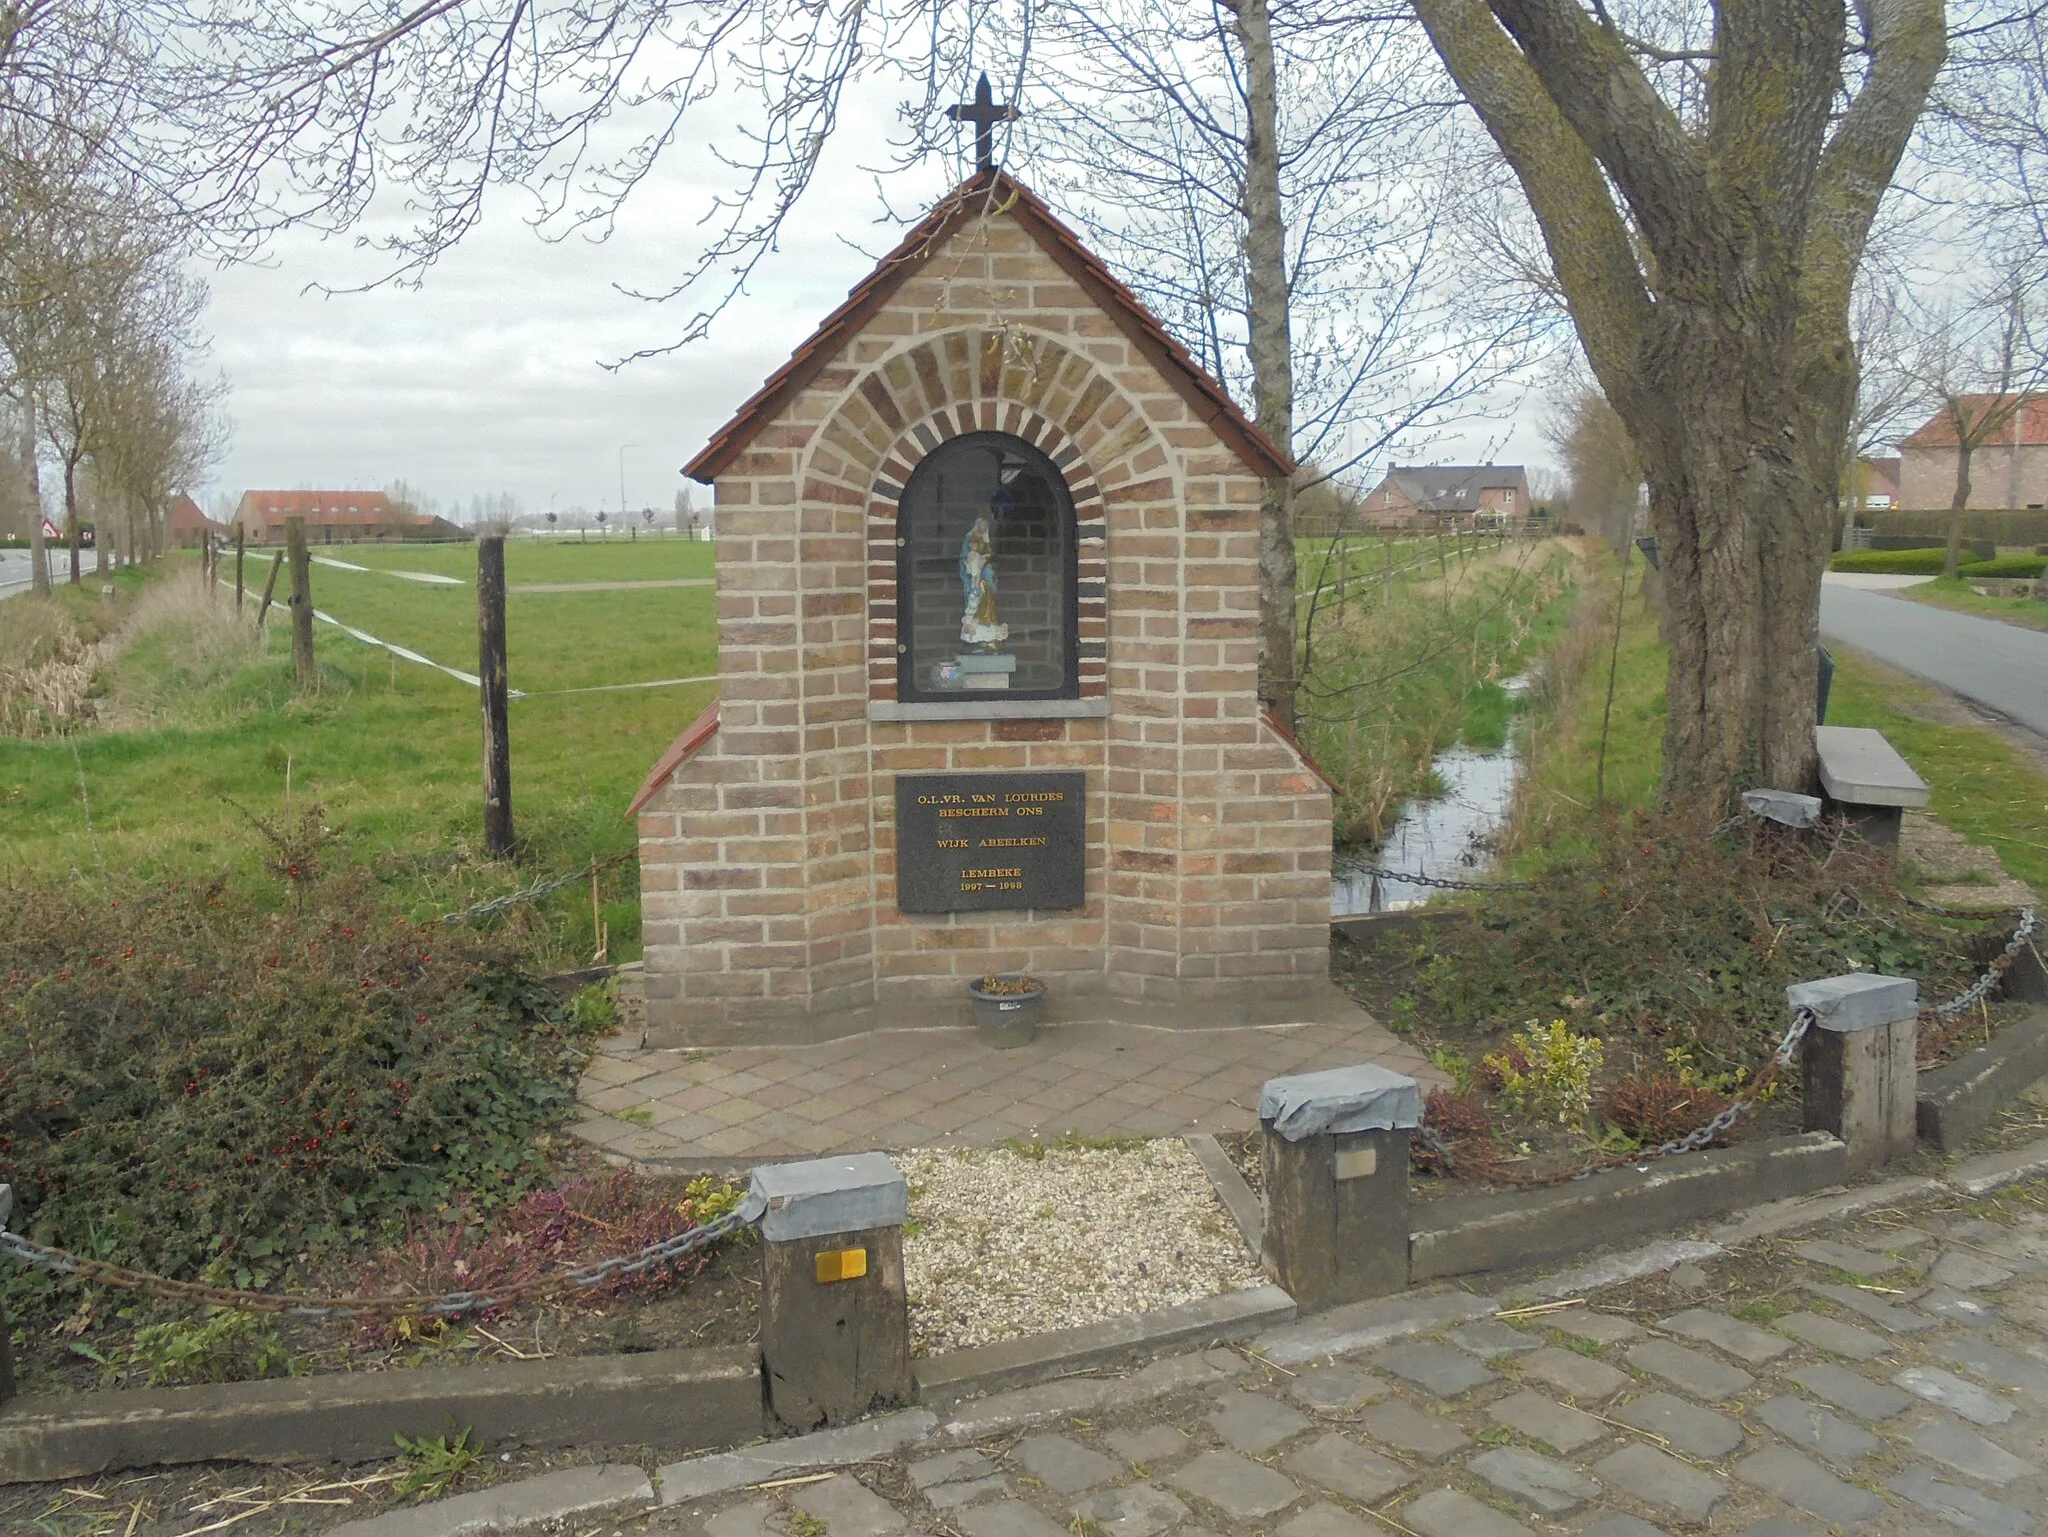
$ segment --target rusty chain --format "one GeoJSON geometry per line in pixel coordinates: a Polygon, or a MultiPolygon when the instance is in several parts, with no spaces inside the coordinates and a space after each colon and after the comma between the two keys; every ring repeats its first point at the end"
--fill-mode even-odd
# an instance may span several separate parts
{"type": "Polygon", "coordinates": [[[1987,968],[1971,985],[1955,998],[1922,1012],[1942,1017],[1949,1017],[1975,1007],[1984,1001],[2003,978],[2020,952],[2029,946],[2040,930],[2040,922],[2034,908],[2020,908],[2018,926],[2002,952],[1990,962],[1987,968]]]}
{"type": "MultiPolygon", "coordinates": [[[[688,1257],[759,1221],[766,1201],[750,1193],[732,1212],[710,1223],[689,1228],[633,1252],[585,1266],[497,1288],[457,1291],[436,1295],[333,1296],[263,1292],[182,1281],[78,1255],[38,1243],[0,1227],[0,1253],[32,1267],[168,1301],[202,1304],[242,1311],[312,1317],[417,1316],[452,1317],[603,1285],[688,1257]]],[[[11,1201],[10,1187],[0,1184],[0,1224],[4,1224],[11,1201]]]]}

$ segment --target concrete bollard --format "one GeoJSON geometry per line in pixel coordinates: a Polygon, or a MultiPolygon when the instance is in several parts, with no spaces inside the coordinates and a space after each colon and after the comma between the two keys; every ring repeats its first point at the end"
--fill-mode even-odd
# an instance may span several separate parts
{"type": "Polygon", "coordinates": [[[907,1305],[902,1254],[902,1230],[907,1214],[907,1183],[885,1154],[870,1153],[756,1168],[751,1191],[767,1203],[761,1222],[762,1249],[761,1346],[770,1414],[792,1430],[808,1431],[909,1402],[912,1392],[907,1305]]]}
{"type": "Polygon", "coordinates": [[[1815,1017],[1803,1041],[1803,1129],[1829,1131],[1847,1145],[1849,1170],[1859,1173],[1904,1157],[1913,1150],[1916,1132],[1916,1023],[1918,1012],[1918,984],[1910,979],[1857,973],[1793,985],[1785,990],[1790,1009],[1811,1008],[1815,1017]]]}
{"type": "Polygon", "coordinates": [[[1260,1094],[1265,1215],[1263,1263],[1304,1311],[1399,1291],[1409,1279],[1409,1140],[1421,1117],[1421,1095],[1414,1079],[1369,1064],[1267,1080],[1260,1094]]]}

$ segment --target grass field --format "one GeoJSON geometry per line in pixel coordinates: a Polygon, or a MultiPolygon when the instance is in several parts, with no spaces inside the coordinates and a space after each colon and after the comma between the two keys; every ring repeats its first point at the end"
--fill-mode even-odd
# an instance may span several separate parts
{"type": "Polygon", "coordinates": [[[1900,591],[1898,595],[1917,602],[2039,630],[2048,630],[2048,602],[2026,597],[1992,597],[1977,593],[1968,582],[1960,578],[1938,578],[1900,591]]]}
{"type": "MultiPolygon", "coordinates": [[[[211,876],[224,868],[254,869],[259,844],[247,814],[274,816],[284,805],[287,769],[295,801],[322,805],[343,849],[373,869],[405,908],[420,915],[443,911],[634,844],[625,805],[662,748],[716,693],[712,682],[581,694],[556,691],[714,674],[717,667],[711,586],[522,594],[524,583],[707,580],[713,547],[698,542],[616,540],[508,545],[508,649],[513,701],[513,795],[522,856],[516,869],[480,859],[480,726],[475,689],[320,625],[315,636],[322,681],[316,694],[295,695],[284,615],[274,609],[262,653],[227,676],[192,681],[169,639],[142,636],[108,669],[110,694],[159,700],[154,720],[141,729],[91,731],[42,743],[0,738],[0,808],[9,834],[0,845],[0,877],[155,873],[211,876]]],[[[315,553],[371,570],[313,566],[314,605],[340,621],[468,672],[477,666],[473,546],[373,548],[334,546],[315,553]],[[461,586],[419,583],[387,574],[396,569],[464,577],[461,586]]],[[[605,876],[605,915],[615,959],[637,953],[638,895],[631,861],[605,876]]],[[[552,904],[562,960],[593,948],[587,888],[552,904]]],[[[248,584],[259,592],[265,564],[250,559],[248,584]]]]}

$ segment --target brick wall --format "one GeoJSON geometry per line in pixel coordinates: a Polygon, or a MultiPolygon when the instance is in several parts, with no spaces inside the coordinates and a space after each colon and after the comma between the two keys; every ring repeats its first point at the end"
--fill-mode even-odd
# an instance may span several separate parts
{"type": "Polygon", "coordinates": [[[990,970],[1028,969],[1053,984],[1055,1011],[1085,1003],[1217,1019],[1327,987],[1330,795],[1256,706],[1258,479],[1014,220],[999,213],[958,230],[716,480],[721,729],[644,808],[640,828],[650,1026],[663,1041],[791,1038],[964,1011],[962,980],[990,970]],[[1040,447],[1066,475],[1077,510],[1080,708],[1097,713],[1061,719],[876,719],[896,698],[895,498],[923,455],[960,432],[1009,431],[1040,447]],[[893,781],[898,772],[1079,768],[1087,782],[1086,907],[1075,911],[902,915],[894,903],[893,781]]]}
{"type": "MultiPolygon", "coordinates": [[[[2016,451],[2011,442],[1981,444],[1972,454],[1970,508],[1998,510],[2048,506],[2048,444],[2022,444],[2016,451]]],[[[1958,453],[1955,447],[1907,446],[1902,450],[1898,506],[1913,509],[1947,508],[1953,503],[1958,453]]]]}

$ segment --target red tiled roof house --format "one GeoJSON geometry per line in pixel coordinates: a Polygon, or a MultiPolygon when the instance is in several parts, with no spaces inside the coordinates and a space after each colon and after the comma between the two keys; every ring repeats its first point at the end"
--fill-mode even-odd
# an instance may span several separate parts
{"type": "MultiPolygon", "coordinates": [[[[2002,417],[1972,451],[1970,509],[2021,509],[2048,506],[2048,394],[2029,396],[2015,403],[2012,397],[1986,394],[1960,397],[1965,421],[1984,421],[1989,410],[2002,417]]],[[[1897,505],[1906,509],[1945,509],[1952,505],[1956,481],[1959,438],[1955,413],[1944,407],[1900,444],[1897,505]]]]}
{"type": "Polygon", "coordinates": [[[1330,790],[1257,704],[1259,478],[1291,469],[1285,457],[1034,194],[1002,173],[984,172],[947,196],[712,440],[685,472],[715,487],[721,699],[670,746],[637,796],[649,1035],[656,1044],[821,1038],[868,1026],[967,1022],[966,982],[990,971],[1025,971],[1049,983],[1048,1018],[1235,1025],[1326,1018],[1344,1005],[1327,978],[1330,790]]]}
{"type": "Polygon", "coordinates": [[[308,543],[323,544],[393,540],[415,536],[423,520],[393,504],[385,492],[298,490],[294,491],[254,490],[244,492],[233,522],[244,529],[247,544],[284,544],[288,519],[295,517],[304,518],[308,543]]]}
{"type": "Polygon", "coordinates": [[[172,500],[165,521],[167,539],[175,547],[198,547],[210,536],[225,536],[232,532],[228,527],[209,518],[187,493],[178,493],[172,500]]]}

